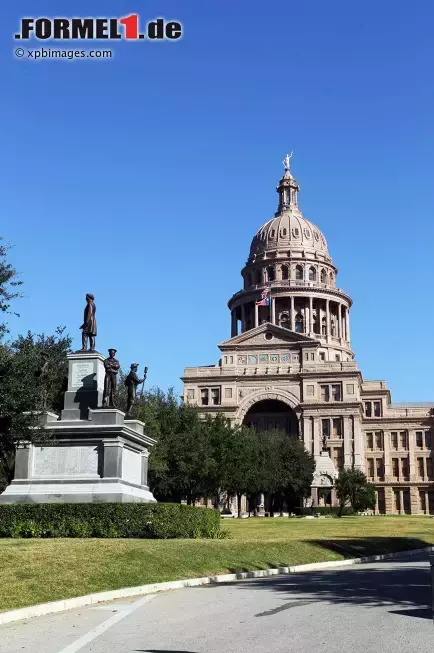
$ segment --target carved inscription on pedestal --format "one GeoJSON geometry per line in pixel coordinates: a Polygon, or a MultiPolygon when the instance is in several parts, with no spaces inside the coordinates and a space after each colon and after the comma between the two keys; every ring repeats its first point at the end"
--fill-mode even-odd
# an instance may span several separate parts
{"type": "Polygon", "coordinates": [[[71,386],[75,388],[86,386],[92,387],[95,380],[95,375],[94,366],[93,362],[75,362],[72,364],[71,379],[71,386]]]}
{"type": "Polygon", "coordinates": [[[45,447],[34,447],[33,452],[33,476],[40,477],[91,476],[97,476],[98,468],[98,451],[96,446],[49,446],[45,447]]]}

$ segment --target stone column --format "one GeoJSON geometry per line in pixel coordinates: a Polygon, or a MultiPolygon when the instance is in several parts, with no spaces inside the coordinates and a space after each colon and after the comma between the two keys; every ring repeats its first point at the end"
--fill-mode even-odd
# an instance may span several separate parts
{"type": "Polygon", "coordinates": [[[255,322],[254,326],[257,327],[259,323],[259,308],[255,301],[255,322]]]}
{"type": "Polygon", "coordinates": [[[349,308],[348,306],[345,313],[346,325],[346,338],[347,342],[350,342],[350,333],[349,314],[349,308]]]}
{"type": "Polygon", "coordinates": [[[148,462],[149,452],[148,450],[144,450],[141,454],[141,463],[142,461],[141,470],[141,481],[142,485],[148,487],[148,462]]]}
{"type": "Polygon", "coordinates": [[[236,309],[232,309],[231,314],[231,337],[235,337],[237,334],[237,328],[236,313],[236,309]]]}
{"type": "Polygon", "coordinates": [[[404,514],[404,508],[403,495],[403,491],[401,488],[399,491],[399,499],[400,503],[399,510],[399,514],[404,514]]]}
{"type": "Polygon", "coordinates": [[[320,418],[314,418],[313,423],[313,431],[312,435],[313,445],[313,452],[314,456],[319,456],[320,454],[320,418]]]}
{"type": "Polygon", "coordinates": [[[339,339],[342,339],[343,338],[342,329],[342,304],[340,303],[338,303],[338,320],[337,318],[338,326],[338,335],[339,339]]]}
{"type": "Polygon", "coordinates": [[[291,325],[291,329],[294,333],[295,329],[295,314],[294,301],[294,297],[295,296],[291,295],[290,300],[290,313],[291,325]]]}
{"type": "Polygon", "coordinates": [[[276,324],[275,304],[275,297],[272,297],[271,300],[271,322],[272,324],[276,324]]]}
{"type": "Polygon", "coordinates": [[[18,444],[16,449],[15,460],[15,465],[14,480],[23,479],[28,479],[30,475],[29,462],[30,464],[30,445],[26,444],[18,444]]]}
{"type": "Polygon", "coordinates": [[[329,338],[331,333],[330,316],[330,300],[326,298],[326,333],[327,339],[329,338]]]}
{"type": "Polygon", "coordinates": [[[348,468],[352,466],[352,457],[351,434],[351,425],[349,416],[343,416],[343,424],[344,446],[344,467],[348,468]]]}
{"type": "Polygon", "coordinates": [[[417,480],[417,473],[415,457],[415,444],[416,446],[415,437],[415,430],[408,430],[408,448],[409,454],[408,458],[409,462],[409,479],[411,483],[417,480]]]}
{"type": "Polygon", "coordinates": [[[312,432],[312,418],[308,417],[302,417],[303,421],[303,440],[305,448],[309,453],[313,453],[312,448],[313,433],[312,432]]]}
{"type": "Polygon", "coordinates": [[[105,478],[109,477],[114,478],[122,478],[122,461],[123,443],[115,441],[104,442],[103,457],[103,477],[105,478]]]}
{"type": "Polygon", "coordinates": [[[364,467],[364,463],[363,454],[364,449],[362,439],[362,433],[360,427],[360,423],[358,419],[353,415],[353,427],[354,449],[354,464],[355,468],[363,471],[364,467]]]}
{"type": "Polygon", "coordinates": [[[241,305],[241,331],[242,333],[246,331],[246,316],[245,305],[243,302],[241,305]]]}
{"type": "Polygon", "coordinates": [[[313,299],[311,295],[309,298],[309,333],[311,334],[313,331],[313,299]]]}

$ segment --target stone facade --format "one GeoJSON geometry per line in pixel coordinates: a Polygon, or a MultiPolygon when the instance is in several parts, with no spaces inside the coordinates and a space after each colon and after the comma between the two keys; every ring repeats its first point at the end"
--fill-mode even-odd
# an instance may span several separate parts
{"type": "Polygon", "coordinates": [[[303,439],[306,449],[314,455],[317,465],[312,490],[313,505],[337,504],[332,482],[340,469],[354,465],[365,472],[377,488],[377,511],[381,513],[434,514],[434,419],[434,404],[392,404],[390,392],[383,381],[365,381],[355,360],[350,341],[350,310],[353,302],[348,294],[336,286],[337,269],[332,262],[324,236],[316,226],[304,218],[298,206],[298,185],[288,168],[278,185],[279,203],[275,217],[262,226],[253,238],[248,259],[242,271],[243,288],[232,296],[228,304],[231,314],[231,338],[220,344],[221,358],[217,365],[184,369],[184,401],[199,407],[202,413],[222,413],[237,424],[246,423],[263,430],[278,428],[303,439]],[[328,457],[321,453],[324,436],[327,440],[328,457]]]}

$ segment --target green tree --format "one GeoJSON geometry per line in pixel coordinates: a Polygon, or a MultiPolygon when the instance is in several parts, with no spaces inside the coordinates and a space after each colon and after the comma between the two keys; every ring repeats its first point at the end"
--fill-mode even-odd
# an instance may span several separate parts
{"type": "Polygon", "coordinates": [[[340,518],[346,505],[350,504],[355,512],[362,511],[375,508],[375,489],[373,485],[368,483],[366,475],[362,471],[352,468],[340,470],[339,476],[335,484],[337,497],[339,501],[340,508],[339,513],[340,518]]]}
{"type": "MultiPolygon", "coordinates": [[[[19,280],[17,272],[10,262],[8,262],[8,253],[11,247],[1,243],[2,239],[0,236],[0,312],[4,314],[10,313],[11,302],[17,298],[21,297],[21,293],[18,291],[18,287],[22,285],[22,281],[19,280]]],[[[0,341],[8,331],[6,322],[0,321],[0,341]]]]}
{"type": "Polygon", "coordinates": [[[236,427],[232,429],[230,447],[227,448],[225,457],[223,461],[222,480],[222,487],[226,492],[228,497],[236,496],[238,503],[238,517],[241,517],[241,499],[243,495],[255,494],[259,488],[258,477],[259,467],[258,463],[259,445],[259,437],[255,430],[244,427],[236,427]]]}
{"type": "Polygon", "coordinates": [[[15,445],[19,442],[30,441],[41,437],[41,432],[37,429],[42,411],[49,410],[59,412],[63,404],[63,394],[66,389],[67,373],[67,354],[70,350],[71,340],[64,332],[64,328],[58,328],[54,335],[47,336],[43,334],[35,335],[30,332],[25,336],[19,336],[13,341],[0,346],[0,465],[3,488],[11,480],[13,473],[15,445]]]}

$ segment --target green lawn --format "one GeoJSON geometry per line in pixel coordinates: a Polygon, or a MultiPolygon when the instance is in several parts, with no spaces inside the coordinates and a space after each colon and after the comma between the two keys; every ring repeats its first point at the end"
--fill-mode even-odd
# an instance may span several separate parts
{"type": "Polygon", "coordinates": [[[288,518],[229,520],[223,522],[223,527],[230,532],[230,539],[222,540],[112,540],[78,539],[36,540],[0,539],[0,611],[101,591],[156,582],[230,572],[307,563],[423,547],[434,543],[434,519],[427,517],[378,517],[347,517],[340,519],[301,520],[288,518]]]}

